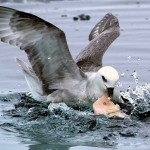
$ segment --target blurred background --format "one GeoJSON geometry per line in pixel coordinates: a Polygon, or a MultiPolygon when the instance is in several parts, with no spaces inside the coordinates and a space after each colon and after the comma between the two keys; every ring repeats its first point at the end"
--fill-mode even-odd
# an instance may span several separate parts
{"type": "MultiPolygon", "coordinates": [[[[61,0],[0,0],[0,2],[4,2],[2,3],[7,2],[13,2],[20,3],[33,2],[42,2],[46,3],[52,1],[63,1],[61,0]]],[[[70,1],[72,0],[67,0],[70,1]]]]}

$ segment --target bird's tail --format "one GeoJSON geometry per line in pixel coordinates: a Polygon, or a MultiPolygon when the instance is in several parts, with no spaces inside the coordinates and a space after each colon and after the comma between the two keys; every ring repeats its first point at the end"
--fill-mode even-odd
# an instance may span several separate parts
{"type": "Polygon", "coordinates": [[[30,91],[31,91],[32,95],[32,96],[35,100],[42,101],[44,99],[45,101],[45,97],[43,95],[42,83],[41,82],[36,75],[31,67],[26,64],[26,63],[21,60],[17,58],[16,59],[17,63],[21,66],[23,72],[27,83],[30,91]]]}

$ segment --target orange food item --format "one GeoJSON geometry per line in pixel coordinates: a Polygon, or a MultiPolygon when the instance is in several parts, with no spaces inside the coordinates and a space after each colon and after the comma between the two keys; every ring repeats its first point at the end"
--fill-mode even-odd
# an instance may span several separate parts
{"type": "Polygon", "coordinates": [[[123,118],[126,116],[125,114],[121,112],[120,107],[118,104],[114,104],[110,98],[111,97],[109,97],[106,95],[103,96],[96,101],[93,105],[94,114],[97,115],[103,114],[109,117],[113,117],[115,116],[123,118]]]}

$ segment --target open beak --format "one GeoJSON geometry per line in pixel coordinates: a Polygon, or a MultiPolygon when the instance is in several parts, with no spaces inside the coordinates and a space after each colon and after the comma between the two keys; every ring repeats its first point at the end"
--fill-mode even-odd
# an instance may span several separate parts
{"type": "Polygon", "coordinates": [[[107,88],[108,94],[109,97],[112,98],[113,98],[113,94],[114,88],[107,88]]]}

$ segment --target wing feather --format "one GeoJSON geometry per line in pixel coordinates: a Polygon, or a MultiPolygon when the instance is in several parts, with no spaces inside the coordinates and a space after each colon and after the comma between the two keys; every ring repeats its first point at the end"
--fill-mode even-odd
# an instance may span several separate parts
{"type": "Polygon", "coordinates": [[[108,13],[109,14],[106,14],[102,20],[96,24],[96,25],[92,30],[89,36],[89,39],[90,41],[86,48],[82,51],[80,53],[77,57],[76,60],[77,65],[79,66],[82,71],[87,72],[94,72],[99,70],[102,66],[102,58],[105,52],[110,45],[119,35],[120,34],[119,29],[119,24],[118,19],[114,16],[112,14],[108,13]]]}
{"type": "Polygon", "coordinates": [[[84,73],[81,71],[75,63],[69,51],[64,32],[52,24],[47,22],[40,18],[31,14],[30,14],[13,9],[4,7],[0,7],[0,37],[1,41],[14,45],[18,46],[27,53],[28,58],[30,62],[35,73],[42,83],[44,91],[47,93],[52,89],[61,89],[59,88],[67,89],[71,87],[69,82],[74,81],[80,82],[81,79],[82,81],[85,77],[84,73]]]}

